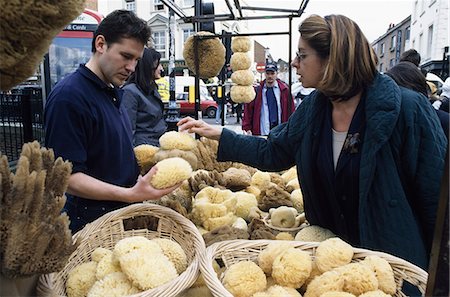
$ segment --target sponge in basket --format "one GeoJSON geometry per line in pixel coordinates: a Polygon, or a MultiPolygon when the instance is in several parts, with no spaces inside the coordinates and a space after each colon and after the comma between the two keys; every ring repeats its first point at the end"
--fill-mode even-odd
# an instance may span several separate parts
{"type": "Polygon", "coordinates": [[[188,179],[192,174],[192,168],[190,164],[185,160],[176,156],[175,158],[171,158],[165,159],[161,161],[156,164],[157,170],[155,174],[152,178],[150,182],[153,187],[160,189],[168,188],[188,179]]]}

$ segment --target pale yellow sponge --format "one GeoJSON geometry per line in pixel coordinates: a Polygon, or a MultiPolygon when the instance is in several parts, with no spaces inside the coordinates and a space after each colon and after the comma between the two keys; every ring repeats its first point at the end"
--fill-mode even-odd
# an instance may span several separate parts
{"type": "Polygon", "coordinates": [[[149,290],[164,284],[176,278],[178,274],[174,265],[164,254],[150,254],[141,249],[132,251],[120,257],[119,259],[122,270],[133,284],[135,286],[142,290],[149,290]]]}
{"type": "Polygon", "coordinates": [[[332,238],[336,236],[334,233],[327,229],[316,225],[312,225],[306,227],[302,229],[296,234],[295,239],[296,240],[300,241],[315,242],[320,242],[330,238],[332,238]]]}
{"type": "Polygon", "coordinates": [[[309,277],[312,270],[312,262],[311,257],[309,253],[292,247],[280,254],[276,257],[273,263],[272,270],[272,276],[276,282],[280,285],[293,288],[300,288],[309,277]]]}
{"type": "Polygon", "coordinates": [[[290,248],[291,248],[291,244],[287,242],[282,242],[276,241],[267,245],[267,246],[264,250],[259,253],[258,258],[258,264],[261,268],[267,275],[271,275],[272,273],[272,266],[274,261],[277,256],[290,248]]]}
{"type": "Polygon", "coordinates": [[[190,135],[186,133],[174,131],[171,131],[164,133],[159,139],[161,149],[167,150],[176,149],[188,151],[192,150],[196,148],[197,144],[194,138],[190,135]]]}
{"type": "Polygon", "coordinates": [[[238,103],[248,103],[254,100],[256,95],[255,91],[253,87],[254,86],[245,86],[235,85],[231,87],[230,95],[233,102],[238,103]]]}
{"type": "Polygon", "coordinates": [[[251,86],[253,85],[254,77],[253,72],[249,70],[238,70],[231,75],[231,79],[233,83],[240,85],[247,86],[251,86]]]}
{"type": "Polygon", "coordinates": [[[234,222],[236,220],[236,216],[232,213],[230,212],[225,215],[220,217],[210,218],[204,221],[203,225],[205,229],[211,231],[217,228],[224,226],[231,226],[234,222]]]}
{"type": "Polygon", "coordinates": [[[330,291],[325,293],[321,295],[319,296],[321,297],[356,297],[356,296],[350,293],[337,291],[330,291]]]}
{"type": "Polygon", "coordinates": [[[91,253],[91,257],[92,261],[94,261],[98,262],[105,256],[113,253],[112,251],[102,247],[98,247],[91,253]]]}
{"type": "Polygon", "coordinates": [[[343,291],[344,280],[339,272],[332,270],[333,271],[328,271],[314,278],[307,287],[307,289],[303,297],[320,297],[324,293],[331,291],[343,291]]]}
{"type": "Polygon", "coordinates": [[[294,240],[294,237],[288,232],[281,232],[279,233],[275,236],[276,241],[277,240],[294,240]]]}
{"type": "Polygon", "coordinates": [[[185,271],[188,265],[187,256],[185,252],[181,246],[175,241],[163,238],[157,238],[153,239],[161,248],[164,255],[174,264],[178,274],[180,274],[185,271]]]}
{"type": "Polygon", "coordinates": [[[386,293],[380,290],[376,290],[374,291],[369,291],[363,294],[359,295],[359,297],[392,297],[392,295],[386,293]]]}
{"type": "Polygon", "coordinates": [[[66,290],[68,297],[82,297],[86,296],[88,292],[97,280],[96,275],[97,262],[93,261],[83,263],[77,266],[69,272],[68,277],[66,283],[66,290]]]}
{"type": "Polygon", "coordinates": [[[300,188],[299,182],[297,178],[295,178],[291,180],[286,184],[286,190],[290,193],[295,190],[300,188]]]}
{"type": "Polygon", "coordinates": [[[256,197],[257,201],[259,201],[261,197],[261,191],[258,187],[251,185],[245,188],[247,189],[243,190],[248,193],[252,194],[256,197]]]}
{"type": "Polygon", "coordinates": [[[375,274],[371,268],[366,265],[359,263],[352,263],[345,265],[335,269],[340,272],[344,281],[343,291],[351,293],[357,296],[369,291],[373,291],[378,289],[378,281],[375,274]]]}
{"type": "Polygon", "coordinates": [[[135,146],[134,151],[138,164],[141,169],[146,170],[148,171],[156,162],[154,161],[154,157],[157,152],[158,152],[159,148],[155,146],[147,144],[142,144],[142,145],[135,146]]]}
{"type": "Polygon", "coordinates": [[[325,272],[337,267],[350,263],[353,257],[353,247],[339,238],[330,238],[320,243],[316,250],[315,259],[318,268],[321,272],[325,272]]]}
{"type": "Polygon", "coordinates": [[[87,297],[102,297],[106,296],[111,297],[118,297],[132,295],[140,292],[140,290],[134,286],[124,273],[120,272],[116,272],[109,274],[102,279],[98,281],[93,285],[91,289],[87,295],[87,297]]]}
{"type": "Polygon", "coordinates": [[[269,297],[270,296],[276,296],[295,297],[302,297],[300,293],[296,290],[293,288],[289,287],[285,287],[278,285],[272,285],[274,286],[270,286],[266,291],[269,297]]]}
{"type": "Polygon", "coordinates": [[[171,158],[165,159],[159,162],[155,166],[157,167],[157,171],[152,178],[150,182],[152,186],[158,189],[165,189],[180,183],[189,178],[192,174],[192,168],[190,164],[185,160],[176,156],[175,158],[171,158]]]}
{"type": "Polygon", "coordinates": [[[247,53],[241,52],[235,52],[231,57],[230,61],[230,65],[233,71],[234,72],[240,70],[246,70],[250,68],[252,62],[250,57],[247,53]]]}
{"type": "Polygon", "coordinates": [[[300,189],[295,189],[295,190],[291,192],[291,200],[293,204],[293,207],[300,213],[304,212],[304,206],[303,197],[302,193],[300,189]]]}
{"type": "Polygon", "coordinates": [[[256,199],[255,195],[248,193],[240,191],[241,192],[236,192],[235,195],[237,201],[236,208],[235,212],[236,216],[240,217],[247,221],[249,221],[248,217],[250,209],[253,207],[257,207],[258,203],[257,199],[256,199]]]}
{"type": "Polygon", "coordinates": [[[253,174],[251,182],[252,187],[253,186],[255,186],[261,190],[263,190],[267,188],[271,181],[271,177],[269,172],[257,171],[253,174]]]}
{"type": "Polygon", "coordinates": [[[127,237],[117,242],[114,248],[114,256],[116,260],[119,260],[122,256],[127,254],[135,250],[140,250],[142,249],[146,251],[150,254],[161,254],[162,256],[162,251],[160,247],[157,243],[142,236],[130,236],[132,237],[127,237]]]}
{"type": "Polygon", "coordinates": [[[264,291],[266,287],[266,277],[264,273],[260,267],[251,261],[243,261],[232,265],[228,267],[224,274],[223,283],[225,288],[235,297],[250,297],[255,293],[264,291]]]}
{"type": "Polygon", "coordinates": [[[288,170],[284,172],[281,176],[283,180],[284,180],[286,184],[290,181],[295,178],[297,178],[297,170],[295,165],[288,170]]]}
{"type": "Polygon", "coordinates": [[[232,37],[231,48],[234,53],[239,52],[246,52],[250,51],[251,47],[251,41],[249,37],[241,36],[232,37]]]}
{"type": "Polygon", "coordinates": [[[379,285],[379,289],[388,294],[393,295],[397,292],[397,286],[395,280],[393,270],[389,262],[384,259],[380,257],[375,255],[371,255],[366,257],[360,264],[368,265],[374,272],[378,280],[379,285]]]}
{"type": "Polygon", "coordinates": [[[112,253],[105,255],[98,263],[96,271],[96,276],[97,280],[101,280],[102,279],[107,275],[114,272],[120,272],[121,270],[118,260],[113,257],[113,253],[112,253]]]}

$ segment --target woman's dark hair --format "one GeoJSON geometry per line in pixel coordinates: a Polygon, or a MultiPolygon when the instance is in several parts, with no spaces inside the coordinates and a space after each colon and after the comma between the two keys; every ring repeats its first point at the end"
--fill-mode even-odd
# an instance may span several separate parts
{"type": "Polygon", "coordinates": [[[95,32],[92,41],[91,52],[96,53],[95,42],[98,35],[103,35],[108,46],[114,43],[120,42],[121,38],[134,38],[146,46],[151,35],[151,30],[145,21],[137,17],[133,12],[125,10],[115,10],[106,16],[101,22],[95,32]]]}
{"type": "Polygon", "coordinates": [[[404,61],[399,63],[384,73],[391,77],[398,85],[412,90],[420,93],[427,97],[428,97],[427,90],[427,83],[425,77],[415,64],[408,62],[404,61]]]}
{"type": "Polygon", "coordinates": [[[144,48],[143,56],[138,62],[136,66],[135,72],[131,74],[127,80],[127,84],[131,83],[135,83],[145,95],[149,94],[151,90],[157,88],[155,81],[155,71],[160,63],[161,55],[159,52],[152,48],[144,48]]]}

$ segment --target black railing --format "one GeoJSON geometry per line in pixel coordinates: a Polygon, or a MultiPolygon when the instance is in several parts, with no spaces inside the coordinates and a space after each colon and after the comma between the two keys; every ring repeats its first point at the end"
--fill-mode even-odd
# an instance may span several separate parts
{"type": "Polygon", "coordinates": [[[42,89],[39,87],[28,86],[20,88],[14,89],[10,91],[0,93],[0,151],[7,156],[10,163],[13,164],[19,159],[22,146],[24,143],[36,140],[43,144],[44,140],[43,113],[43,106],[42,89]]]}

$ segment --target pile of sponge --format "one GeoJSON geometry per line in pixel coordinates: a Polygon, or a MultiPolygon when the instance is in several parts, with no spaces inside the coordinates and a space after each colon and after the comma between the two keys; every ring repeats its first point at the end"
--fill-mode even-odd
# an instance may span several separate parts
{"type": "Polygon", "coordinates": [[[255,91],[253,87],[253,82],[254,78],[253,73],[250,69],[252,61],[248,53],[251,47],[251,42],[249,38],[240,36],[232,38],[232,43],[231,45],[233,53],[230,61],[230,65],[233,71],[231,78],[235,85],[231,87],[230,95],[232,100],[237,103],[248,103],[254,100],[255,96],[255,91]]]}

